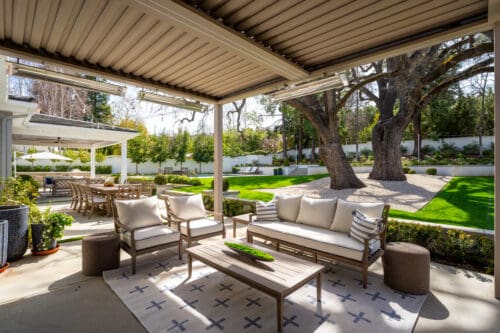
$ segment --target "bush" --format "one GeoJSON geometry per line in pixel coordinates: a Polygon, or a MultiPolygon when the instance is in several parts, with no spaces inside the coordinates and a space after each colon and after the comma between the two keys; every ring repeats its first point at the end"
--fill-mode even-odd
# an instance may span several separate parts
{"type": "Polygon", "coordinates": [[[186,176],[176,175],[168,175],[167,177],[167,181],[168,183],[179,184],[183,184],[195,186],[198,186],[202,184],[200,180],[197,178],[190,178],[186,176]]]}
{"type": "Polygon", "coordinates": [[[69,170],[69,166],[67,165],[56,165],[55,167],[55,171],[62,172],[68,172],[69,170]]]}
{"type": "MultiPolygon", "coordinates": [[[[229,190],[230,184],[228,180],[229,179],[223,178],[223,190],[224,192],[228,190],[229,190]]],[[[214,180],[212,180],[211,184],[211,188],[213,191],[214,187],[214,180]]]]}
{"type": "Polygon", "coordinates": [[[414,169],[410,169],[408,172],[408,174],[416,174],[416,171],[414,169]]]}
{"type": "Polygon", "coordinates": [[[23,165],[17,165],[16,168],[17,171],[20,172],[29,172],[33,171],[33,168],[31,166],[23,165]]]}
{"type": "Polygon", "coordinates": [[[360,154],[366,158],[368,158],[372,156],[373,156],[373,154],[372,150],[368,149],[369,148],[365,148],[360,151],[360,154]]]}
{"type": "Polygon", "coordinates": [[[403,167],[403,170],[404,174],[408,174],[410,170],[410,168],[408,167],[403,167]]]}
{"type": "Polygon", "coordinates": [[[100,166],[96,166],[96,174],[111,174],[112,172],[112,166],[110,165],[98,165],[100,166]]]}
{"type": "MultiPolygon", "coordinates": [[[[255,201],[251,200],[238,199],[230,198],[223,198],[223,212],[224,216],[230,217],[248,213],[255,213],[255,201]]],[[[213,211],[213,201],[214,199],[212,195],[204,195],[203,198],[204,205],[206,210],[213,211]]]]}
{"type": "Polygon", "coordinates": [[[459,150],[455,145],[454,143],[450,143],[443,142],[440,148],[441,155],[446,158],[452,158],[456,156],[459,151],[459,150]]]}
{"type": "Polygon", "coordinates": [[[436,175],[437,173],[437,169],[435,168],[429,168],[426,170],[426,174],[429,175],[436,175]]]}
{"type": "Polygon", "coordinates": [[[433,260],[438,260],[457,265],[466,265],[485,273],[492,274],[494,267],[494,241],[483,235],[469,234],[459,230],[450,230],[446,231],[440,227],[417,224],[404,223],[392,220],[388,222],[387,231],[387,242],[398,242],[403,241],[417,244],[427,248],[430,252],[433,260]]]}
{"type": "Polygon", "coordinates": [[[273,156],[272,161],[272,165],[275,166],[279,166],[283,165],[284,162],[282,158],[280,158],[273,156]]]}
{"type": "Polygon", "coordinates": [[[233,166],[232,168],[232,172],[233,174],[237,174],[240,170],[240,168],[233,166]]]}
{"type": "Polygon", "coordinates": [[[422,155],[431,155],[435,153],[436,149],[433,147],[429,145],[424,145],[426,146],[421,147],[420,151],[422,155]]]}
{"type": "Polygon", "coordinates": [[[480,148],[478,143],[473,142],[469,144],[463,146],[462,150],[464,155],[479,155],[479,152],[480,148]]]}
{"type": "Polygon", "coordinates": [[[402,155],[407,155],[408,151],[408,148],[405,146],[402,145],[401,144],[400,149],[402,155]]]}
{"type": "Polygon", "coordinates": [[[34,172],[48,172],[52,171],[52,168],[49,166],[34,166],[33,169],[34,172]]]}
{"type": "Polygon", "coordinates": [[[154,183],[157,185],[163,185],[167,184],[167,177],[165,175],[161,175],[161,174],[154,177],[154,183]]]}

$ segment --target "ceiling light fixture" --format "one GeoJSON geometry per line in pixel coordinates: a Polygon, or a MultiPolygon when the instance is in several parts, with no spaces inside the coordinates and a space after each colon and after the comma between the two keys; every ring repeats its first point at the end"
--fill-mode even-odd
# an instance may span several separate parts
{"type": "Polygon", "coordinates": [[[141,100],[154,103],[157,103],[173,107],[184,109],[191,111],[202,112],[205,108],[205,106],[198,102],[192,102],[182,99],[174,97],[153,93],[144,91],[140,91],[138,95],[138,99],[141,100]]]}
{"type": "Polygon", "coordinates": [[[30,66],[18,63],[6,62],[8,67],[7,72],[11,75],[26,77],[50,82],[63,85],[70,86],[103,93],[121,96],[124,96],[126,88],[125,86],[118,85],[105,82],[101,82],[86,78],[50,70],[33,66],[30,66]]]}

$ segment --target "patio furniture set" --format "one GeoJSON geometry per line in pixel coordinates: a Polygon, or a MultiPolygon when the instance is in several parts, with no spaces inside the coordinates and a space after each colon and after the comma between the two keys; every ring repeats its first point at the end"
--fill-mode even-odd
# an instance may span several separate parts
{"type": "Polygon", "coordinates": [[[367,288],[368,267],[386,252],[387,260],[383,259],[387,285],[406,293],[425,294],[429,289],[429,251],[418,246],[408,246],[404,243],[384,243],[389,206],[382,203],[357,203],[334,199],[316,199],[299,196],[277,196],[270,204],[258,203],[256,213],[239,216],[235,220],[248,224],[246,241],[241,243],[263,250],[264,248],[251,244],[256,237],[275,248],[265,250],[275,258],[274,262],[258,262],[233,252],[220,241],[213,241],[193,247],[195,241],[220,235],[225,239],[226,233],[223,215],[216,219],[205,210],[201,195],[165,196],[164,205],[166,216],[161,213],[160,208],[162,201],[155,197],[115,199],[112,205],[116,233],[107,237],[96,235],[83,240],[83,272],[98,276],[104,270],[117,268],[116,254],[119,256],[119,246],[132,256],[131,274],[136,274],[137,256],[175,246],[180,260],[182,256],[183,242],[187,242],[188,274],[191,278],[192,260],[198,260],[275,298],[277,303],[277,327],[281,332],[283,314],[284,298],[310,281],[316,280],[317,300],[321,300],[321,272],[325,266],[318,264],[319,259],[353,265],[361,268],[363,288],[367,288]],[[104,247],[108,253],[107,257],[98,255],[104,247]]]}

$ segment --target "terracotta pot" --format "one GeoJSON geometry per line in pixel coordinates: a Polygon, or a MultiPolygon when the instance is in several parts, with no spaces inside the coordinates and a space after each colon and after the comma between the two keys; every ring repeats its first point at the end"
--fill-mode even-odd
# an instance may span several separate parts
{"type": "Polygon", "coordinates": [[[58,244],[57,246],[51,249],[42,251],[34,251],[33,249],[31,250],[32,254],[32,255],[37,256],[42,256],[49,255],[55,253],[60,249],[60,245],[58,244]]]}

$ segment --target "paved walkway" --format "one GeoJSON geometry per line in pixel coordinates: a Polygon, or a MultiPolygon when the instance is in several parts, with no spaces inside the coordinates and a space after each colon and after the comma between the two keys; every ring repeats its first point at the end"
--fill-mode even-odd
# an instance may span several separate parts
{"type": "Polygon", "coordinates": [[[261,190],[265,192],[281,194],[301,194],[313,197],[330,198],[336,197],[353,201],[362,202],[368,202],[381,201],[390,204],[392,209],[404,210],[414,212],[418,210],[430,201],[441,189],[445,185],[450,181],[452,177],[444,176],[432,176],[419,174],[407,175],[407,181],[381,181],[368,179],[368,173],[361,173],[356,175],[366,184],[366,187],[360,189],[330,190],[330,177],[324,178],[307,183],[275,189],[261,190]]]}

